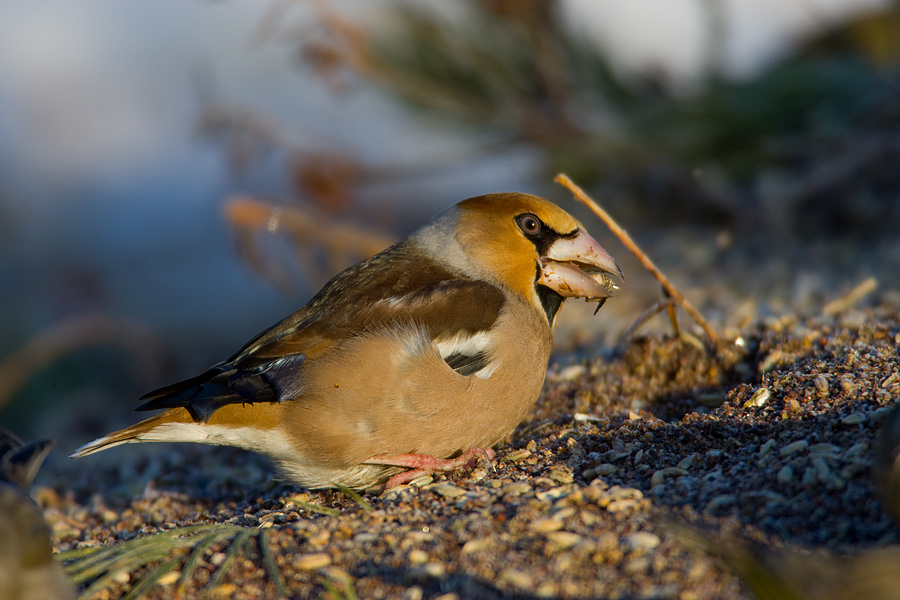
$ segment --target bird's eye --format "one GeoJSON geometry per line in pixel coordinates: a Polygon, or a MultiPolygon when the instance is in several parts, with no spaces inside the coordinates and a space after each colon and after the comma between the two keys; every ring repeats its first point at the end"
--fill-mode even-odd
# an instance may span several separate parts
{"type": "Polygon", "coordinates": [[[517,224],[524,233],[528,235],[534,235],[540,232],[542,225],[541,221],[534,215],[530,213],[526,213],[518,216],[516,219],[517,224]]]}

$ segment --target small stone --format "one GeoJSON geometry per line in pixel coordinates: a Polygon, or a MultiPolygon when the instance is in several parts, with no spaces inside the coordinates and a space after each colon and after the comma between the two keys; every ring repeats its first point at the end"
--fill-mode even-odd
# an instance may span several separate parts
{"type": "Polygon", "coordinates": [[[651,560],[647,557],[642,556],[630,560],[624,563],[623,568],[626,573],[630,575],[646,572],[651,567],[651,560]]]}
{"type": "Polygon", "coordinates": [[[666,468],[655,471],[651,477],[651,486],[654,487],[665,483],[666,478],[675,477],[679,477],[687,474],[688,472],[686,469],[678,467],[668,467],[666,468]]]}
{"type": "Polygon", "coordinates": [[[852,426],[861,424],[866,421],[866,417],[864,413],[860,412],[853,412],[841,420],[841,424],[845,426],[852,426]]]}
{"type": "Polygon", "coordinates": [[[796,479],[793,468],[787,465],[780,469],[777,475],[777,481],[782,484],[787,484],[791,483],[796,479]]]}
{"type": "Polygon", "coordinates": [[[417,488],[422,488],[432,483],[433,481],[433,476],[426,474],[424,474],[415,478],[408,483],[409,486],[417,488]]]}
{"type": "Polygon", "coordinates": [[[547,535],[548,540],[557,550],[564,550],[573,547],[582,541],[582,537],[572,532],[560,531],[555,531],[547,535]]]}
{"type": "Polygon", "coordinates": [[[226,558],[225,554],[221,552],[216,552],[210,557],[209,561],[212,565],[217,567],[222,565],[226,558]]]}
{"type": "Polygon", "coordinates": [[[542,501],[554,501],[567,496],[572,492],[574,486],[570,485],[556,487],[545,491],[535,493],[537,498],[542,501]]]}
{"type": "Polygon", "coordinates": [[[579,364],[574,364],[565,368],[557,374],[557,381],[566,382],[573,381],[583,376],[587,372],[587,368],[583,365],[579,364]]]}
{"type": "Polygon", "coordinates": [[[855,444],[848,449],[845,454],[845,458],[851,460],[860,457],[864,455],[868,452],[869,446],[868,442],[859,442],[855,444]]]}
{"type": "Polygon", "coordinates": [[[610,503],[606,508],[607,512],[614,513],[626,512],[638,508],[639,504],[639,501],[634,499],[625,499],[621,500],[616,500],[610,503]]]}
{"type": "Polygon", "coordinates": [[[571,472],[560,468],[551,469],[548,475],[551,479],[561,484],[568,484],[573,482],[574,478],[571,472]]]}
{"type": "Polygon", "coordinates": [[[475,539],[467,541],[463,546],[460,551],[463,554],[484,550],[489,548],[493,545],[493,541],[489,538],[482,538],[480,539],[475,539]]]}
{"type": "Polygon", "coordinates": [[[181,574],[181,570],[173,570],[163,575],[157,580],[157,584],[163,586],[171,585],[177,582],[181,574]]]}
{"type": "Polygon", "coordinates": [[[406,589],[403,596],[404,600],[421,600],[424,596],[424,590],[419,586],[411,586],[406,589]]]}
{"type": "Polygon", "coordinates": [[[441,563],[437,563],[433,562],[423,565],[425,566],[421,567],[424,573],[433,578],[440,578],[444,576],[446,572],[446,567],[441,563]]]}
{"type": "Polygon", "coordinates": [[[693,461],[694,461],[698,453],[692,453],[681,460],[676,466],[681,469],[686,470],[690,469],[693,465],[693,461]]]}
{"type": "Polygon", "coordinates": [[[827,397],[829,390],[829,386],[827,380],[824,375],[819,374],[814,381],[814,385],[818,393],[819,397],[827,397]]]}
{"type": "Polygon", "coordinates": [[[743,406],[746,408],[756,407],[760,407],[765,405],[769,399],[771,394],[767,387],[761,387],[756,390],[749,400],[746,401],[743,406]]]}
{"type": "Polygon", "coordinates": [[[511,483],[503,487],[502,490],[505,495],[517,496],[533,492],[533,489],[529,483],[524,481],[511,483]]]}
{"type": "Polygon", "coordinates": [[[803,451],[807,450],[809,446],[808,442],[805,440],[799,440],[783,447],[779,451],[779,455],[782,457],[786,457],[792,454],[803,451]]]}
{"type": "Polygon", "coordinates": [[[532,452],[527,449],[521,449],[510,453],[506,456],[506,460],[510,462],[518,462],[532,456],[532,452]]]}
{"type": "Polygon", "coordinates": [[[298,570],[313,570],[325,567],[331,564],[331,559],[329,555],[324,553],[317,553],[315,554],[309,554],[300,556],[293,564],[298,570]]]}
{"type": "Polygon", "coordinates": [[[591,480],[599,476],[601,477],[608,476],[614,473],[618,470],[618,467],[610,463],[603,463],[590,468],[589,468],[584,471],[583,475],[586,480],[591,480]]]}
{"type": "Polygon", "coordinates": [[[775,445],[776,443],[775,439],[770,439],[764,443],[760,448],[759,453],[761,457],[766,457],[775,445]]]}
{"type": "Polygon", "coordinates": [[[466,494],[465,490],[449,482],[444,482],[433,485],[429,485],[427,489],[436,493],[443,497],[450,498],[456,498],[466,494]]]}
{"type": "Polygon", "coordinates": [[[506,569],[501,572],[499,576],[501,580],[516,588],[529,589],[533,586],[533,578],[528,574],[524,572],[512,569],[506,569]]]}
{"type": "Polygon", "coordinates": [[[542,519],[538,519],[530,523],[529,528],[532,532],[539,533],[547,533],[560,530],[564,525],[561,520],[552,518],[544,518],[542,519]]]}
{"type": "Polygon", "coordinates": [[[712,498],[703,509],[703,514],[714,514],[726,506],[732,505],[736,500],[736,496],[729,494],[721,494],[712,498]]]}
{"type": "Polygon", "coordinates": [[[819,443],[810,446],[809,451],[810,455],[822,457],[828,457],[832,456],[835,457],[840,454],[841,448],[835,445],[826,443],[819,443]]]}
{"type": "Polygon", "coordinates": [[[416,549],[409,552],[408,559],[411,564],[418,565],[428,562],[428,557],[427,553],[419,549],[416,549]]]}
{"type": "Polygon", "coordinates": [[[625,537],[624,541],[624,545],[627,552],[645,552],[656,548],[662,542],[658,535],[648,532],[636,532],[625,537]]]}

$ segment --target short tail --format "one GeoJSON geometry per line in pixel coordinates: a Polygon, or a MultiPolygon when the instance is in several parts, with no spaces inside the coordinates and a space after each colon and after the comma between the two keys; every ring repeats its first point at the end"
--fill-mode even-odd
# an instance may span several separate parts
{"type": "MultiPolygon", "coordinates": [[[[116,446],[127,443],[150,441],[163,441],[159,433],[161,427],[180,424],[189,424],[195,422],[186,409],[174,408],[166,411],[121,430],[106,435],[82,446],[70,455],[70,459],[76,459],[116,446]]],[[[170,441],[180,441],[175,438],[170,441]]]]}

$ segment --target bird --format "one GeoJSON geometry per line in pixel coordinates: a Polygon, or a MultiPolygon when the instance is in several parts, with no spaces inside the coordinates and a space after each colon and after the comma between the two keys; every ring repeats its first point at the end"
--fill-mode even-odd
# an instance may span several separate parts
{"type": "Polygon", "coordinates": [[[503,440],[530,411],[541,391],[551,351],[554,326],[564,300],[575,297],[603,303],[625,278],[616,262],[573,216],[545,198],[517,192],[504,192],[471,197],[443,211],[405,239],[336,275],[299,310],[252,339],[234,355],[199,375],[146,394],[137,410],[163,410],[155,416],[86,444],[70,455],[73,459],[129,442],[191,442],[239,447],[269,456],[289,479],[308,489],[394,487],[428,473],[447,471],[495,457],[491,447],[503,440]]]}

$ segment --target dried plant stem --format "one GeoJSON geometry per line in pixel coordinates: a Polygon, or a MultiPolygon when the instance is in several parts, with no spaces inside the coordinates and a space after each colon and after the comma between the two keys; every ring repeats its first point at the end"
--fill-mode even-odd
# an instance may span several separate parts
{"type": "Polygon", "coordinates": [[[877,281],[874,277],[870,277],[856,286],[848,293],[844,296],[833,301],[824,306],[822,311],[825,316],[832,316],[841,313],[856,304],[861,300],[876,290],[878,285],[877,281]]]}
{"type": "Polygon", "coordinates": [[[141,370],[146,371],[158,370],[162,361],[162,350],[158,341],[148,329],[136,323],[101,313],[93,313],[74,317],[53,325],[36,335],[14,353],[0,360],[0,409],[4,406],[21,387],[37,372],[47,367],[60,358],[84,347],[102,345],[113,345],[126,348],[138,359],[141,370]]]}
{"type": "Polygon", "coordinates": [[[669,310],[675,304],[672,298],[664,298],[646,309],[623,331],[619,338],[618,344],[621,344],[628,340],[634,332],[651,318],[665,310],[669,310]]]}
{"type": "Polygon", "coordinates": [[[720,336],[699,312],[664,275],[637,245],[628,234],[616,221],[565,174],[560,173],[553,180],[570,190],[576,199],[590,208],[637,258],[647,270],[651,272],[674,301],[678,303],[705,332],[713,344],[718,347],[722,344],[720,336]]]}
{"type": "Polygon", "coordinates": [[[238,196],[229,200],[224,209],[226,220],[234,226],[248,229],[267,230],[273,234],[280,230],[285,231],[291,236],[302,241],[312,240],[319,241],[334,253],[356,252],[368,257],[391,245],[395,240],[388,236],[371,233],[354,226],[327,221],[322,216],[294,207],[279,207],[251,198],[238,196]]]}

